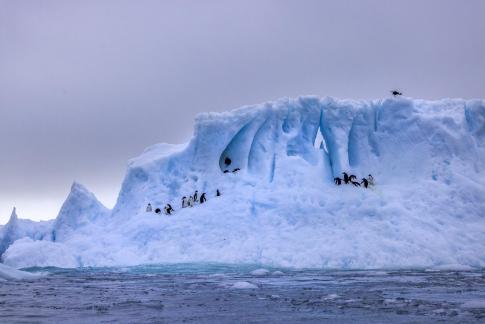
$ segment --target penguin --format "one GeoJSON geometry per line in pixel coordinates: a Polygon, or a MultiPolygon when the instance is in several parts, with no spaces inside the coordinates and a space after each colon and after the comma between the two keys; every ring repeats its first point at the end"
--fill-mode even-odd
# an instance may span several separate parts
{"type": "Polygon", "coordinates": [[[352,184],[357,187],[358,186],[360,186],[360,183],[355,181],[351,181],[352,184]]]}
{"type": "Polygon", "coordinates": [[[365,178],[363,178],[361,184],[363,184],[365,188],[368,188],[369,183],[367,179],[365,178]]]}
{"type": "Polygon", "coordinates": [[[222,196],[221,195],[221,194],[218,188],[216,191],[216,197],[222,196]]]}
{"type": "Polygon", "coordinates": [[[241,168],[236,168],[231,172],[235,173],[241,170],[239,169],[241,168]]]}
{"type": "Polygon", "coordinates": [[[167,204],[167,211],[169,215],[172,215],[172,212],[175,211],[172,206],[173,205],[167,204]]]}
{"type": "Polygon", "coordinates": [[[206,201],[206,193],[204,193],[206,192],[202,193],[199,200],[201,205],[203,203],[206,201]]]}
{"type": "Polygon", "coordinates": [[[375,185],[374,179],[372,175],[370,174],[369,173],[367,180],[369,185],[373,185],[371,186],[375,185]]]}
{"type": "Polygon", "coordinates": [[[346,172],[342,172],[344,176],[344,180],[343,178],[345,184],[348,184],[350,181],[348,174],[346,172]]]}
{"type": "Polygon", "coordinates": [[[391,94],[396,97],[397,96],[401,96],[402,94],[400,91],[396,90],[391,90],[391,94]]]}
{"type": "Polygon", "coordinates": [[[349,180],[352,182],[352,181],[357,179],[357,177],[356,176],[352,174],[352,175],[349,176],[349,180]]]}
{"type": "Polygon", "coordinates": [[[224,161],[225,165],[228,166],[232,163],[231,159],[228,157],[226,157],[224,161]]]}
{"type": "Polygon", "coordinates": [[[186,196],[183,196],[182,199],[182,208],[188,207],[185,205],[187,204],[186,200],[186,196]]]}
{"type": "Polygon", "coordinates": [[[160,208],[156,208],[155,211],[155,213],[160,214],[161,213],[161,209],[160,208]]]}
{"type": "Polygon", "coordinates": [[[230,171],[228,170],[224,170],[223,173],[228,173],[230,171]]]}
{"type": "Polygon", "coordinates": [[[146,212],[152,212],[152,208],[151,203],[148,203],[147,207],[146,208],[146,212]]]}
{"type": "Polygon", "coordinates": [[[198,191],[196,190],[193,196],[194,202],[194,203],[198,202],[198,191]]]}
{"type": "Polygon", "coordinates": [[[334,181],[336,185],[341,185],[342,181],[342,179],[338,177],[336,177],[335,176],[334,181]]]}
{"type": "Polygon", "coordinates": [[[164,208],[164,212],[166,215],[170,215],[170,211],[168,207],[166,205],[164,208]]]}
{"type": "Polygon", "coordinates": [[[194,200],[192,196],[189,196],[188,203],[188,207],[193,207],[194,205],[194,200]]]}

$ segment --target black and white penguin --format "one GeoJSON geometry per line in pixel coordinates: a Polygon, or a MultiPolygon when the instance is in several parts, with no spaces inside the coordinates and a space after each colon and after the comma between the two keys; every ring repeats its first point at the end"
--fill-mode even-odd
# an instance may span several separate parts
{"type": "Polygon", "coordinates": [[[221,195],[221,194],[218,188],[216,191],[216,197],[222,196],[221,195]]]}
{"type": "Polygon", "coordinates": [[[336,177],[335,176],[334,181],[336,185],[341,185],[342,181],[342,179],[338,177],[336,177]]]}
{"type": "Polygon", "coordinates": [[[352,183],[354,179],[355,180],[358,178],[356,176],[352,174],[352,175],[349,176],[349,179],[352,183]]]}
{"type": "Polygon", "coordinates": [[[370,173],[367,178],[368,184],[371,185],[375,185],[374,179],[372,175],[370,173]]]}
{"type": "Polygon", "coordinates": [[[344,176],[344,177],[343,179],[345,184],[348,184],[350,181],[348,174],[346,172],[342,172],[344,176]]]}
{"type": "Polygon", "coordinates": [[[235,173],[241,170],[239,169],[241,168],[236,168],[231,172],[235,173]]]}
{"type": "Polygon", "coordinates": [[[360,186],[360,183],[355,181],[351,181],[352,184],[357,187],[358,186],[360,186]]]}
{"type": "Polygon", "coordinates": [[[363,178],[361,182],[365,188],[368,188],[369,183],[367,179],[365,178],[363,178]]]}
{"type": "Polygon", "coordinates": [[[399,91],[397,90],[393,90],[391,91],[392,95],[396,97],[396,96],[400,96],[403,94],[399,91]]]}
{"type": "Polygon", "coordinates": [[[167,212],[169,215],[174,211],[173,207],[169,204],[167,204],[166,209],[167,207],[167,212]]]}
{"type": "Polygon", "coordinates": [[[228,157],[226,157],[224,161],[225,165],[228,166],[232,163],[231,159],[228,157]]]}
{"type": "Polygon", "coordinates": [[[201,205],[202,204],[206,201],[206,193],[204,193],[206,192],[202,193],[199,200],[201,205]]]}
{"type": "Polygon", "coordinates": [[[148,203],[147,207],[146,208],[146,212],[152,212],[152,208],[151,203],[148,203]]]}
{"type": "Polygon", "coordinates": [[[160,214],[161,213],[161,209],[160,208],[156,208],[155,211],[155,213],[160,214]]]}
{"type": "Polygon", "coordinates": [[[224,170],[223,173],[229,173],[229,170],[224,170]]]}
{"type": "Polygon", "coordinates": [[[182,199],[182,208],[188,207],[185,205],[187,204],[186,200],[186,196],[183,196],[182,199]]]}
{"type": "Polygon", "coordinates": [[[198,202],[198,191],[196,190],[193,196],[194,202],[198,202]]]}

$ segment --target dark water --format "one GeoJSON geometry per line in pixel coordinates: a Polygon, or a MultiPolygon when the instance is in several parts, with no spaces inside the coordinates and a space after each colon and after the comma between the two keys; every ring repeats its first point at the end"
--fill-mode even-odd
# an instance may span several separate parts
{"type": "Polygon", "coordinates": [[[108,323],[112,322],[141,323],[172,323],[183,322],[206,323],[320,323],[324,322],[363,323],[430,323],[434,322],[453,323],[485,323],[485,271],[301,271],[281,270],[285,274],[273,274],[274,268],[268,275],[256,276],[249,273],[258,267],[250,266],[236,267],[217,265],[180,265],[176,266],[152,266],[146,267],[72,270],[52,269],[29,269],[33,271],[46,271],[50,274],[37,280],[0,282],[0,323],[61,322],[66,323],[108,323]],[[256,289],[234,289],[233,284],[243,285],[254,284],[256,289]]]}

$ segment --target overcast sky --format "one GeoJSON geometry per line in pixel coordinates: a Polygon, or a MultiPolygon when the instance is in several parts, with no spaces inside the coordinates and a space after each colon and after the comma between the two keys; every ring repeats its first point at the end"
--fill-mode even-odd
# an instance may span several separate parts
{"type": "Polygon", "coordinates": [[[48,219],[55,217],[74,179],[83,184],[111,209],[115,201],[125,172],[127,160],[139,154],[147,146],[159,142],[182,143],[191,137],[194,115],[204,111],[221,111],[287,96],[312,94],[351,98],[381,98],[389,95],[388,90],[398,88],[411,97],[432,99],[446,97],[485,98],[485,0],[390,1],[325,1],[321,0],[191,1],[84,1],[0,0],[0,224],[6,223],[14,204],[21,218],[48,219]]]}

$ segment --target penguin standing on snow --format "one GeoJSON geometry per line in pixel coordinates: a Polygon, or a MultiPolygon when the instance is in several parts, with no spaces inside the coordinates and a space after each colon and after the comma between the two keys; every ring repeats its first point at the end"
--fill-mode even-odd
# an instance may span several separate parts
{"type": "Polygon", "coordinates": [[[206,201],[206,193],[204,193],[206,192],[202,193],[199,200],[201,205],[202,204],[206,201]]]}
{"type": "Polygon", "coordinates": [[[165,211],[167,215],[171,215],[174,210],[170,204],[167,204],[165,208],[165,211]]]}
{"type": "Polygon", "coordinates": [[[344,177],[343,179],[345,184],[348,184],[350,181],[348,174],[346,172],[342,172],[344,176],[344,177]]]}
{"type": "Polygon", "coordinates": [[[161,213],[161,209],[160,208],[156,208],[155,211],[155,213],[160,214],[161,213]]]}
{"type": "Polygon", "coordinates": [[[351,182],[352,182],[358,178],[356,176],[352,174],[352,175],[349,176],[350,183],[351,182]]]}
{"type": "Polygon", "coordinates": [[[146,212],[152,212],[152,208],[151,203],[148,203],[147,207],[146,208],[146,212]]]}
{"type": "Polygon", "coordinates": [[[218,188],[216,191],[216,197],[222,196],[221,195],[221,194],[218,188]]]}
{"type": "Polygon", "coordinates": [[[342,181],[342,179],[338,177],[336,177],[335,176],[334,181],[336,185],[341,185],[342,181]]]}
{"type": "Polygon", "coordinates": [[[193,207],[194,205],[194,200],[192,196],[189,196],[188,203],[188,207],[193,207]]]}
{"type": "Polygon", "coordinates": [[[198,202],[198,191],[196,190],[193,196],[193,199],[195,203],[198,202]]]}
{"type": "Polygon", "coordinates": [[[367,179],[365,178],[363,178],[361,184],[364,184],[362,185],[366,188],[368,188],[369,183],[367,179]]]}
{"type": "Polygon", "coordinates": [[[186,196],[183,196],[182,199],[182,208],[188,207],[185,205],[187,204],[186,200],[186,196]]]}
{"type": "Polygon", "coordinates": [[[374,185],[375,185],[374,179],[372,175],[370,173],[367,178],[368,184],[373,186],[374,185]]]}

